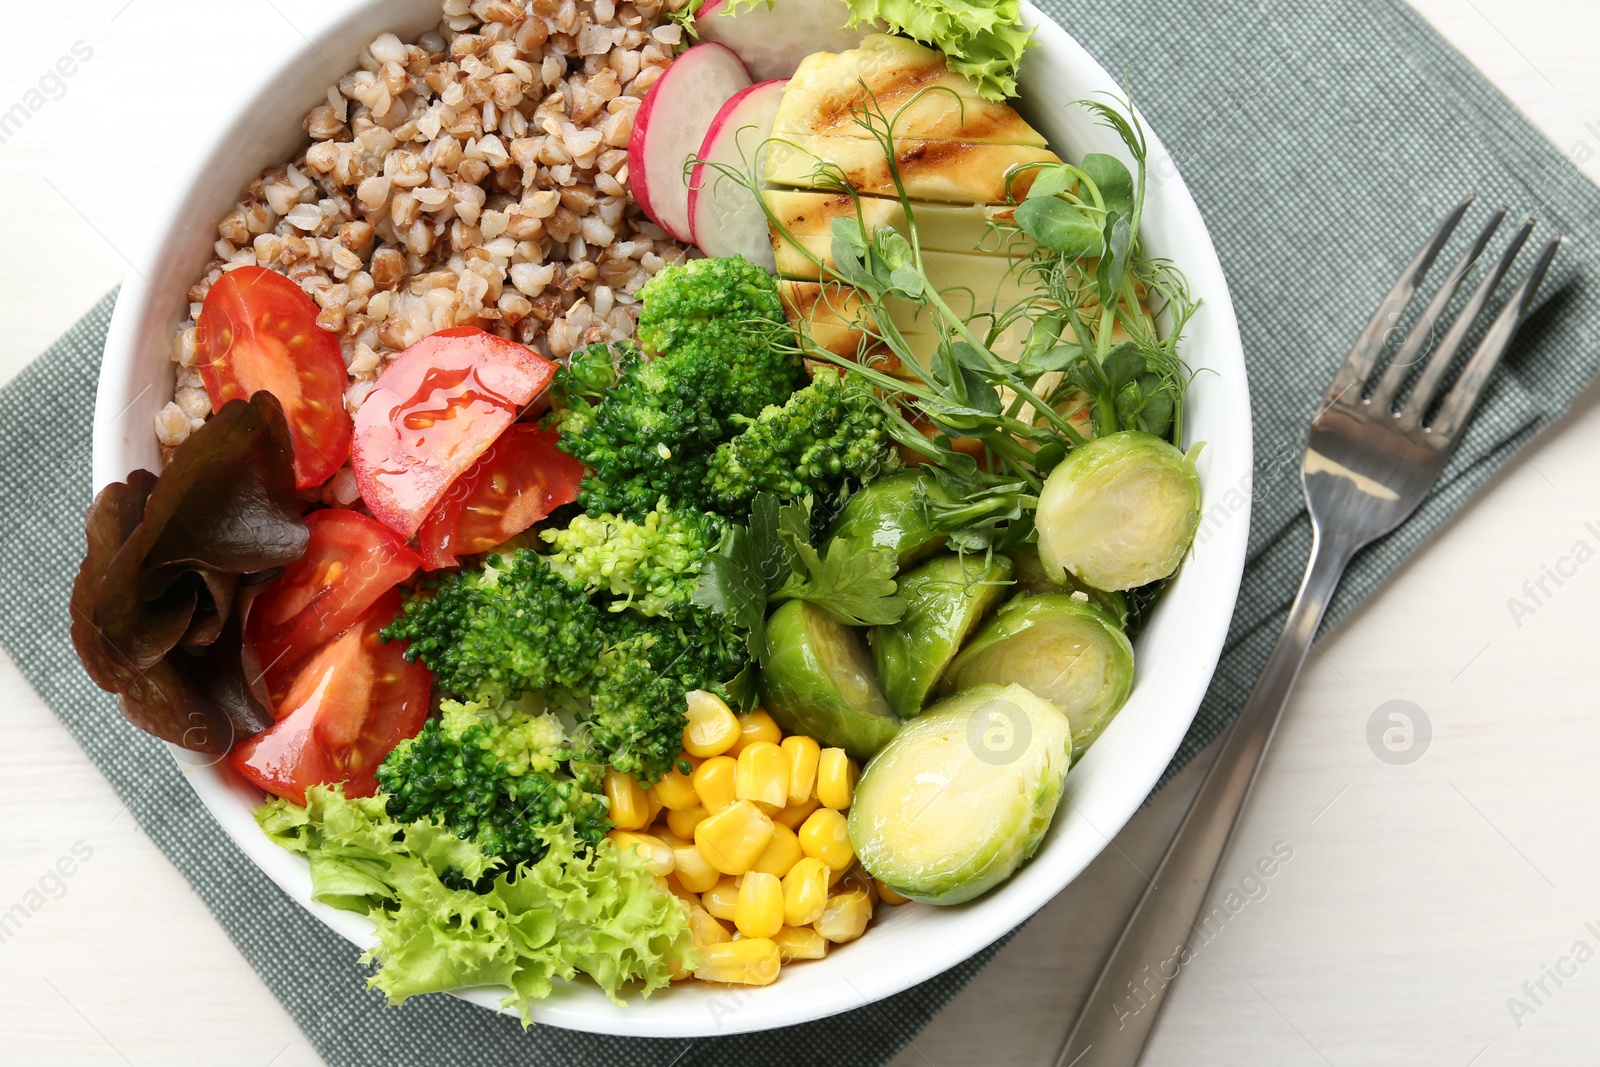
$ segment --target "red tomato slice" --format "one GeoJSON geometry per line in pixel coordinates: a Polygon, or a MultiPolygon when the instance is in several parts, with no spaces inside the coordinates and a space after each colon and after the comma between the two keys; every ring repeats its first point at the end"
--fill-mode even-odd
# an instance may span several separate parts
{"type": "Polygon", "coordinates": [[[457,564],[457,556],[487,551],[548,516],[555,509],[576,500],[584,469],[581,463],[556,447],[557,434],[523,422],[510,426],[472,468],[458,478],[419,527],[418,538],[423,567],[432,570],[457,564]]]}
{"type": "Polygon", "coordinates": [[[348,376],[338,338],[317,326],[318,306],[296,283],[279,273],[261,267],[243,267],[224,274],[208,291],[197,325],[197,362],[214,409],[262,390],[272,393],[284,408],[293,441],[297,489],[323,485],[350,455],[352,424],[343,402],[348,376]]]}
{"type": "Polygon", "coordinates": [[[385,370],[356,414],[352,466],[362,497],[374,516],[408,540],[455,480],[477,460],[516,418],[520,410],[546,391],[556,366],[526,347],[468,326],[434,333],[405,350],[385,370]]]}
{"type": "Polygon", "coordinates": [[[355,511],[328,508],[305,516],[311,539],[305,554],[251,604],[248,632],[271,688],[278,689],[278,680],[310,653],[353,625],[381,597],[421,567],[423,561],[388,527],[355,511]]]}
{"type": "Polygon", "coordinates": [[[428,716],[432,677],[425,667],[405,661],[402,642],[383,643],[378,634],[400,611],[401,596],[397,590],[389,590],[350,628],[316,651],[298,672],[283,697],[276,724],[236,747],[227,759],[241,775],[269,792],[303,805],[309,785],[344,782],[347,797],[372,796],[377,790],[375,771],[383,759],[401,740],[418,734],[428,716]]]}

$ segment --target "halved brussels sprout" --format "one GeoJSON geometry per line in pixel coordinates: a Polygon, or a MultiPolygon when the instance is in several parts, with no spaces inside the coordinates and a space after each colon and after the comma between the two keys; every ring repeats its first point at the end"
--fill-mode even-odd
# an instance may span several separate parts
{"type": "Polygon", "coordinates": [[[766,622],[767,660],[760,673],[764,706],[786,733],[808,735],[825,746],[842,748],[859,760],[868,759],[893,736],[900,727],[876,681],[867,652],[857,631],[841,624],[813,603],[788,600],[766,622]]]}
{"type": "Polygon", "coordinates": [[[978,557],[942,554],[899,576],[897,592],[909,605],[899,624],[876,626],[868,633],[878,677],[893,711],[903,719],[918,715],[961,645],[991,607],[1008,591],[1012,565],[1009,558],[996,554],[988,564],[978,557]]]}
{"type": "Polygon", "coordinates": [[[1040,595],[1020,595],[1003,605],[994,618],[962,651],[946,673],[944,688],[951,692],[986,683],[1022,685],[1059,708],[1072,722],[1074,759],[1080,757],[1125,702],[1133,686],[1134,660],[1131,643],[1111,615],[1094,603],[1076,598],[1081,594],[1055,593],[1040,595]]]}
{"type": "Polygon", "coordinates": [[[868,765],[856,787],[848,819],[851,840],[861,862],[871,874],[902,895],[930,904],[955,904],[975,898],[1006,879],[1037,850],[1058,806],[1070,761],[1071,733],[1068,719],[1057,708],[1021,686],[982,685],[938,703],[906,726],[868,765]]]}
{"type": "Polygon", "coordinates": [[[1059,592],[1082,592],[1116,619],[1119,625],[1126,629],[1129,612],[1128,598],[1120,591],[1107,591],[1092,588],[1069,573],[1064,573],[1064,582],[1053,581],[1047,573],[1039,557],[1037,546],[1031,543],[1026,543],[1006,549],[1006,555],[1013,561],[1013,580],[1018,591],[1039,594],[1059,592]]]}
{"type": "Polygon", "coordinates": [[[934,480],[914,471],[906,471],[876,480],[850,496],[834,521],[830,536],[849,540],[865,546],[891,549],[898,553],[901,569],[941,549],[948,536],[929,528],[921,498],[925,494],[948,499],[934,480]]]}
{"type": "Polygon", "coordinates": [[[1068,572],[1094,589],[1123,590],[1145,585],[1173,574],[1190,546],[1199,522],[1200,486],[1193,458],[1157,436],[1126,430],[1093,440],[1074,449],[1050,474],[1041,493],[1036,515],[1039,554],[1047,574],[1059,583],[1068,572]]]}

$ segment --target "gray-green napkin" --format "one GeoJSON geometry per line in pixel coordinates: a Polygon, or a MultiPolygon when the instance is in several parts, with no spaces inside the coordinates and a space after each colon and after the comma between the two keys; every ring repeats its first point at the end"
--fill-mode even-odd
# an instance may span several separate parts
{"type": "MultiPolygon", "coordinates": [[[[1085,9],[1049,0],[1041,4],[1111,70],[1126,73],[1142,111],[1161,135],[1205,215],[1233,289],[1250,367],[1257,461],[1254,486],[1239,486],[1208,513],[1201,536],[1252,511],[1251,556],[1225,656],[1175,767],[1222,730],[1254,682],[1296,586],[1310,544],[1295,473],[1305,425],[1334,367],[1384,291],[1439,218],[1468,190],[1539,215],[1568,236],[1563,275],[1517,342],[1437,492],[1406,526],[1356,560],[1330,610],[1330,621],[1345,614],[1581,391],[1600,361],[1591,331],[1600,318],[1592,271],[1600,195],[1463,61],[1397,0],[1122,0],[1085,9]]],[[[0,393],[0,530],[0,642],[115,787],[146,831],[180,869],[329,1063],[476,1067],[510,1063],[627,1065],[882,1064],[984,965],[993,948],[920,987],[837,1017],[779,1031],[687,1041],[610,1038],[540,1027],[524,1034],[515,1022],[444,996],[421,997],[396,1010],[368,991],[356,951],[285,897],[232,844],[205,812],[161,747],[120,720],[113,700],[90,685],[68,645],[67,595],[82,548],[82,516],[90,497],[89,450],[94,382],[114,297],[108,297],[0,393]]]]}

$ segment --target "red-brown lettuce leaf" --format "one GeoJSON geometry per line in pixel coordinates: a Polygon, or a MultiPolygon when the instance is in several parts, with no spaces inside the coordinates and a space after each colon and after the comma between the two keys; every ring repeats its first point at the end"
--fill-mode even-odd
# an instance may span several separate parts
{"type": "Polygon", "coordinates": [[[272,395],[261,391],[249,400],[232,400],[178,447],[161,476],[136,470],[125,483],[108,484],[91,505],[86,520],[87,551],[72,592],[72,641],[95,684],[120,696],[123,714],[137,727],[186,748],[219,754],[273,722],[243,631],[250,600],[304,552],[309,538],[294,487],[292,442],[281,407],[272,395]]]}

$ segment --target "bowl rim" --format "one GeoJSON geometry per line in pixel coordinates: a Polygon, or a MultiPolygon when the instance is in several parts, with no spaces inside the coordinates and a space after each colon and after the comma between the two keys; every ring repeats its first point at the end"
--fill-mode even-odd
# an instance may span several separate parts
{"type": "MultiPolygon", "coordinates": [[[[937,912],[984,916],[983,921],[933,922],[939,936],[921,935],[916,944],[938,946],[913,965],[871,969],[820,961],[805,969],[828,973],[834,988],[807,980],[806,997],[762,996],[785,985],[746,991],[692,984],[618,1009],[588,984],[571,983],[534,1008],[534,1022],[590,1032],[641,1037],[699,1037],[763,1030],[824,1018],[882,999],[937,976],[1003,937],[1070,884],[1142,805],[1188,732],[1220,656],[1242,577],[1248,534],[1252,449],[1249,395],[1237,322],[1225,276],[1199,210],[1152,126],[1140,115],[1150,145],[1148,185],[1163,198],[1163,221],[1178,227],[1186,249],[1182,266],[1197,293],[1203,293],[1208,346],[1203,364],[1227,374],[1207,376],[1205,394],[1236,417],[1202,454],[1203,519],[1208,522],[1223,493],[1243,492],[1245,504],[1222,511],[1225,520],[1196,547],[1157,612],[1159,617],[1192,571],[1205,574],[1205,610],[1196,613],[1190,666],[1170,701],[1182,710],[1155,717],[1152,731],[1132,741],[1116,720],[1069,776],[1068,794],[1041,851],[1007,883],[974,902],[937,912]],[[1042,861],[1056,837],[1095,834],[1101,843],[1052,871],[1042,861]],[[1073,786],[1100,766],[1132,763],[1136,773],[1085,798],[1073,786]],[[1196,562],[1203,542],[1206,561],[1196,562]]],[[[211,170],[240,143],[260,144],[261,114],[275,98],[304,96],[292,79],[327,76],[328,54],[355,55],[345,44],[386,29],[412,37],[438,21],[436,0],[411,0],[411,6],[366,0],[306,36],[307,41],[242,89],[218,136],[178,164],[170,196],[153,217],[115,307],[97,387],[92,461],[95,491],[141,464],[129,458],[152,450],[134,434],[153,435],[148,422],[127,416],[151,388],[145,352],[187,315],[186,290],[201,270],[172,266],[170,250],[195,225],[214,234],[215,220],[194,207],[215,192],[211,170]]],[[[209,757],[168,746],[185,779],[234,843],[295,901],[359,948],[372,944],[372,925],[360,916],[311,901],[306,861],[267,841],[250,814],[263,795],[209,757]]],[[[1024,0],[1024,16],[1037,31],[1032,66],[1048,60],[1112,91],[1118,84],[1058,23],[1024,0]]],[[[453,994],[497,1011],[502,991],[472,988],[453,994]]],[[[155,383],[170,392],[172,368],[162,347],[165,381],[155,383]]],[[[254,173],[289,156],[279,150],[254,173]]]]}

